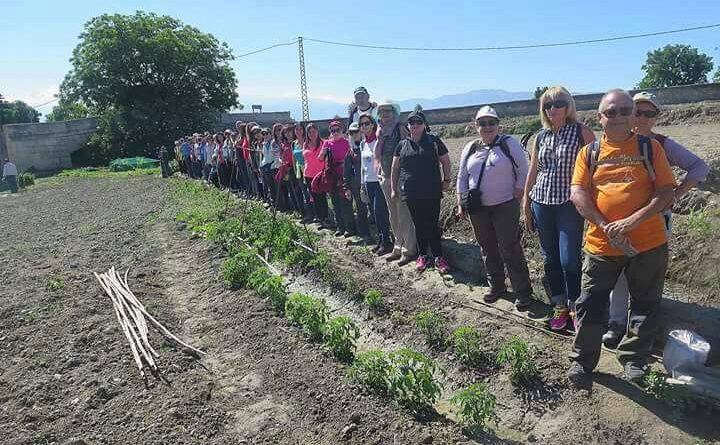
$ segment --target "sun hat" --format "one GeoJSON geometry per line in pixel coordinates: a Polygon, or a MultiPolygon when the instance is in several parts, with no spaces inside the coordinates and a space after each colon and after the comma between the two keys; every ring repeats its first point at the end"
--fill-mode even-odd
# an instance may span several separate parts
{"type": "Polygon", "coordinates": [[[633,97],[633,101],[636,103],[643,102],[647,102],[651,104],[659,111],[660,109],[660,104],[655,94],[648,92],[644,91],[636,93],[633,97]]]}
{"type": "Polygon", "coordinates": [[[390,100],[386,100],[385,102],[379,104],[377,108],[378,112],[378,113],[383,109],[385,109],[390,108],[393,112],[394,114],[399,116],[400,114],[401,108],[400,110],[400,105],[390,100]]]}
{"type": "Polygon", "coordinates": [[[349,125],[348,130],[350,132],[358,132],[360,129],[359,124],[356,122],[354,122],[349,125]]]}
{"type": "Polygon", "coordinates": [[[496,110],[492,107],[488,105],[481,107],[478,111],[475,117],[476,120],[483,117],[490,117],[494,118],[498,120],[500,119],[498,114],[496,110]]]}

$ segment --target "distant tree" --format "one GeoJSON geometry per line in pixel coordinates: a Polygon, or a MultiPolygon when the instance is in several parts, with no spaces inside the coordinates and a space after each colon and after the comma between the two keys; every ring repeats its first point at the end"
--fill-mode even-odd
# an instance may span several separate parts
{"type": "Polygon", "coordinates": [[[62,121],[85,118],[90,116],[89,110],[84,104],[77,102],[68,103],[61,100],[46,117],[47,121],[51,122],[56,121],[62,121]]]}
{"type": "Polygon", "coordinates": [[[539,86],[535,88],[534,94],[534,98],[539,100],[540,98],[549,87],[547,86],[539,87],[539,86]]]}
{"type": "Polygon", "coordinates": [[[210,34],[206,34],[171,17],[141,12],[131,15],[107,14],[96,17],[87,22],[71,58],[72,67],[60,87],[60,101],[67,104],[83,103],[88,109],[90,114],[99,117],[100,129],[89,141],[85,154],[85,161],[100,163],[117,156],[132,156],[151,153],[154,148],[180,136],[212,126],[217,120],[217,114],[237,105],[236,78],[229,63],[233,58],[230,48],[210,34]]]}
{"type": "Polygon", "coordinates": [[[717,68],[719,69],[715,72],[713,80],[715,82],[720,82],[720,68],[717,68]]]}
{"type": "Polygon", "coordinates": [[[647,59],[642,68],[646,72],[645,77],[638,83],[637,88],[656,88],[703,83],[708,83],[707,75],[713,68],[712,58],[687,45],[676,44],[678,45],[668,45],[664,47],[647,53],[647,59]]]}
{"type": "Polygon", "coordinates": [[[0,125],[22,123],[32,123],[39,122],[39,118],[42,114],[24,102],[18,100],[10,102],[6,101],[0,93],[0,125]]]}
{"type": "Polygon", "coordinates": [[[423,111],[423,109],[422,105],[418,103],[418,104],[415,105],[414,110],[415,112],[422,111],[423,111]]]}

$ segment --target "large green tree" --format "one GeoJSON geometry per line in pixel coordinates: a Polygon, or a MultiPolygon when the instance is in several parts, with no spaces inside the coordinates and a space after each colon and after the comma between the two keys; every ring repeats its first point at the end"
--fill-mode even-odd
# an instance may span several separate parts
{"type": "Polygon", "coordinates": [[[0,93],[0,125],[22,123],[32,123],[39,122],[40,112],[22,101],[17,100],[13,101],[6,101],[0,93]]]}
{"type": "Polygon", "coordinates": [[[707,75],[713,68],[712,58],[687,45],[678,44],[676,45],[668,45],[664,47],[647,53],[647,59],[642,68],[646,73],[645,77],[637,84],[638,88],[655,88],[704,83],[708,82],[707,75]]]}
{"type": "Polygon", "coordinates": [[[89,162],[98,162],[119,156],[154,154],[156,147],[182,135],[205,129],[217,121],[217,114],[237,105],[236,81],[234,73],[228,62],[234,59],[230,48],[212,36],[171,17],[141,12],[131,15],[102,15],[87,22],[71,58],[72,68],[60,86],[60,100],[67,104],[80,104],[87,107],[89,114],[100,117],[100,130],[90,141],[84,154],[89,162]]]}
{"type": "Polygon", "coordinates": [[[85,118],[90,116],[90,113],[88,109],[83,103],[77,102],[68,103],[61,100],[57,105],[53,107],[52,111],[48,114],[46,116],[47,121],[51,122],[56,121],[62,121],[85,118]]]}

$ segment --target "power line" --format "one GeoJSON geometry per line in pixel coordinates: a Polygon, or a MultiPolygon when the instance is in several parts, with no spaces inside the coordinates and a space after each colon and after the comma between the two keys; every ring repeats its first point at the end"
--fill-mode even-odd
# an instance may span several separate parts
{"type": "Polygon", "coordinates": [[[284,46],[294,45],[298,42],[296,41],[291,41],[293,42],[275,44],[265,48],[260,49],[246,53],[236,56],[235,57],[236,59],[245,57],[251,55],[266,51],[274,48],[284,46]]]}
{"type": "Polygon", "coordinates": [[[38,108],[49,104],[55,102],[59,100],[59,97],[56,97],[51,100],[37,105],[31,105],[31,107],[36,108],[38,108]]]}
{"type": "Polygon", "coordinates": [[[662,35],[672,34],[720,27],[720,24],[707,25],[655,32],[612,37],[573,41],[536,44],[508,46],[484,47],[450,48],[401,47],[381,46],[374,45],[356,44],[323,40],[310,38],[304,38],[304,40],[323,44],[371,49],[403,51],[490,51],[509,50],[567,46],[606,42],[641,38],[662,35]]]}

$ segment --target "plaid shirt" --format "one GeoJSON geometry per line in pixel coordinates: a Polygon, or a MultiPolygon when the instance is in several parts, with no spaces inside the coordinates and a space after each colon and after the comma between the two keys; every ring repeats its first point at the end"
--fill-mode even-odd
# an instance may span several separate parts
{"type": "Polygon", "coordinates": [[[570,197],[570,187],[576,158],[580,148],[582,137],[580,125],[574,123],[562,126],[557,133],[544,129],[538,134],[535,144],[538,162],[537,167],[537,177],[536,182],[530,194],[530,198],[534,201],[541,204],[557,205],[565,203],[570,197]]]}

